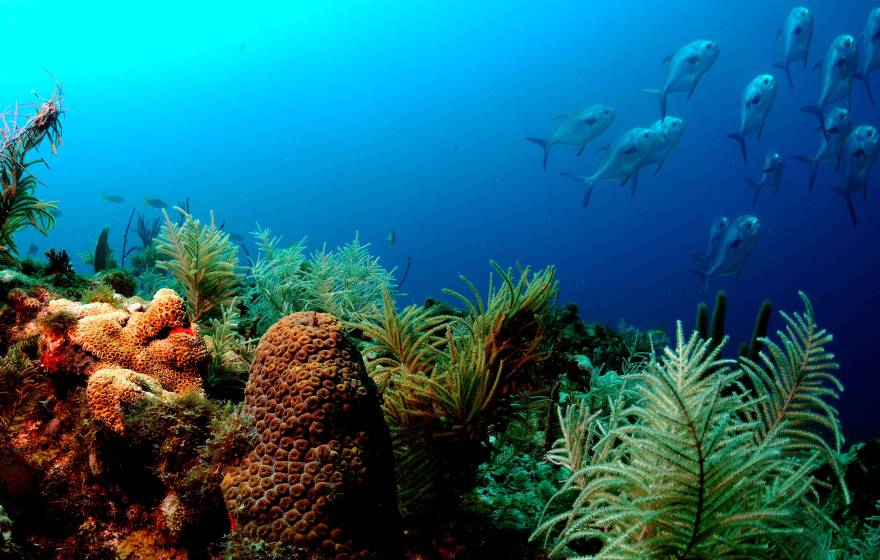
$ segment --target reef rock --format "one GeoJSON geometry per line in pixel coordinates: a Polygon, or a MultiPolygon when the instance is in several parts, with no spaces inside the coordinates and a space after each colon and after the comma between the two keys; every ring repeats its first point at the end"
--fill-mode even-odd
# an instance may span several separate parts
{"type": "Polygon", "coordinates": [[[245,413],[253,416],[261,439],[253,450],[224,476],[222,487],[230,517],[244,536],[288,544],[338,560],[361,558],[397,558],[400,533],[397,511],[390,437],[382,417],[379,398],[356,349],[345,339],[340,321],[325,313],[301,312],[287,316],[271,327],[260,340],[245,392],[245,413]]]}

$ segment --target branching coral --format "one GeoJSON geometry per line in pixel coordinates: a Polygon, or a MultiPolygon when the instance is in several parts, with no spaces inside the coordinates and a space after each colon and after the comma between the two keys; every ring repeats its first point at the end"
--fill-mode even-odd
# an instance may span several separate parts
{"type": "MultiPolygon", "coordinates": [[[[793,376],[774,367],[762,373],[754,363],[744,372],[735,362],[716,359],[724,346],[700,338],[696,332],[686,342],[679,322],[675,349],[667,348],[662,358],[653,360],[639,373],[629,377],[638,397],[628,406],[612,405],[610,421],[582,404],[571,405],[561,420],[564,436],[549,458],[572,469],[570,477],[552,502],[568,503],[565,512],[543,517],[534,536],[543,538],[554,558],[569,554],[568,546],[590,546],[588,558],[740,558],[791,557],[799,541],[790,537],[803,533],[804,515],[822,519],[816,500],[814,472],[822,462],[837,459],[816,452],[816,440],[805,446],[803,430],[824,426],[832,433],[839,429],[823,400],[835,393],[830,389],[816,390],[789,413],[775,408],[776,394],[798,393],[765,386],[759,395],[746,391],[743,381],[747,376],[765,381],[776,374],[784,387],[793,376]]],[[[764,360],[815,373],[814,384],[839,383],[829,372],[837,367],[822,347],[830,338],[814,325],[812,308],[804,297],[807,312],[784,318],[790,324],[780,349],[768,341],[773,357],[764,360]]]]}
{"type": "Polygon", "coordinates": [[[214,223],[212,214],[210,225],[205,225],[180,209],[185,218],[182,224],[175,224],[163,210],[166,221],[158,238],[157,251],[167,259],[157,261],[157,267],[171,273],[182,288],[192,321],[197,322],[205,319],[223,305],[229,305],[239,287],[241,278],[237,271],[237,247],[229,241],[229,235],[220,230],[214,223]]]}

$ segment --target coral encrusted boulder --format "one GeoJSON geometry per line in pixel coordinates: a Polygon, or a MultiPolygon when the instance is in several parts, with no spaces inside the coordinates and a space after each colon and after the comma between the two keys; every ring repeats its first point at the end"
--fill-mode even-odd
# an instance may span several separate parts
{"type": "Polygon", "coordinates": [[[293,545],[306,552],[340,560],[367,558],[396,558],[401,535],[397,509],[390,438],[381,411],[379,398],[356,349],[345,337],[340,321],[329,314],[299,311],[280,320],[267,331],[259,343],[245,392],[245,412],[253,416],[260,441],[241,463],[228,471],[221,485],[231,518],[243,536],[293,545]]]}

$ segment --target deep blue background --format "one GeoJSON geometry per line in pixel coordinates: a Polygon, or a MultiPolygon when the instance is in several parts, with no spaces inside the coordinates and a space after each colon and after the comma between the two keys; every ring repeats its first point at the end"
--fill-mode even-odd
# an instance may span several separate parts
{"type": "MultiPolygon", "coordinates": [[[[751,192],[741,177],[757,175],[762,157],[771,148],[785,156],[816,153],[815,121],[797,109],[818,99],[819,75],[794,67],[795,93],[771,64],[783,56],[775,34],[794,3],[780,0],[657,0],[386,2],[152,2],[136,8],[111,4],[13,1],[4,4],[6,44],[16,46],[5,59],[0,104],[32,100],[30,89],[46,94],[52,84],[43,67],[63,79],[66,97],[65,146],[41,175],[47,186],[44,197],[60,200],[64,214],[48,240],[28,232],[18,241],[85,252],[106,222],[117,244],[132,204],[149,213],[141,198],[160,197],[171,203],[190,195],[197,215],[212,209],[231,231],[247,234],[257,221],[293,241],[303,236],[335,246],[360,233],[389,268],[413,261],[404,300],[420,301],[446,286],[458,288],[460,272],[485,287],[489,260],[558,266],[562,300],[576,301],[585,320],[671,329],[677,317],[691,325],[703,288],[686,269],[694,264],[689,254],[704,251],[710,223],[717,216],[751,212],[751,192]],[[568,146],[554,149],[547,172],[542,171],[540,150],[523,139],[552,133],[554,115],[595,103],[615,105],[619,117],[597,146],[630,127],[649,124],[658,117],[657,101],[640,90],[663,85],[667,71],[658,62],[680,46],[699,37],[718,41],[722,53],[689,102],[682,93],[670,96],[670,114],[687,119],[687,133],[657,178],[645,173],[636,199],[612,182],[598,184],[590,207],[582,210],[579,186],[558,176],[560,170],[589,175],[600,159],[589,150],[579,159],[568,146]],[[724,137],[739,127],[737,97],[750,78],[769,70],[780,79],[779,94],[760,143],[748,138],[751,167],[744,168],[737,145],[724,137]],[[101,191],[124,195],[130,203],[116,206],[100,200],[101,191]],[[394,248],[384,241],[390,227],[399,235],[394,248]]],[[[880,310],[877,275],[880,206],[875,169],[867,205],[858,200],[859,228],[852,228],[843,202],[828,190],[842,180],[825,167],[814,192],[807,192],[807,168],[790,161],[780,196],[764,193],[755,211],[762,221],[762,239],[740,278],[714,281],[711,288],[726,288],[730,297],[729,330],[736,342],[748,335],[760,300],[769,296],[779,309],[800,310],[799,288],[812,298],[820,323],[834,332],[846,390],[841,406],[847,434],[859,439],[879,434],[876,319],[880,310]]],[[[860,34],[873,2],[828,0],[805,3],[817,17],[810,62],[819,61],[837,33],[860,34]]],[[[880,122],[858,82],[853,97],[855,124],[880,122]]]]}

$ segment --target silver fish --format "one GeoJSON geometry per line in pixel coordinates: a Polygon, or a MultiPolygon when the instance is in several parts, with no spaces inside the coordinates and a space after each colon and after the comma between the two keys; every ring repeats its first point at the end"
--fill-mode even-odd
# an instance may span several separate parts
{"type": "Polygon", "coordinates": [[[873,95],[868,81],[871,73],[880,67],[880,7],[876,7],[870,12],[866,25],[861,37],[861,41],[864,42],[865,50],[865,57],[860,70],[855,77],[863,81],[870,101],[873,106],[874,102],[873,95]]]}
{"type": "Polygon", "coordinates": [[[787,16],[777,38],[782,35],[784,46],[784,57],[782,62],[774,64],[774,67],[784,70],[793,91],[794,88],[789,66],[791,63],[803,60],[804,69],[807,69],[809,52],[814,28],[814,20],[812,12],[807,7],[795,7],[787,16]]]}
{"type": "Polygon", "coordinates": [[[655,133],[656,137],[654,144],[648,155],[635,171],[632,181],[632,195],[635,196],[638,183],[638,177],[641,168],[656,164],[655,175],[659,172],[666,158],[672,150],[680,141],[685,129],[685,122],[681,119],[676,117],[668,116],[657,121],[651,125],[650,129],[655,133]]]}
{"type": "Polygon", "coordinates": [[[713,229],[708,253],[702,258],[695,256],[703,262],[703,269],[690,269],[690,271],[702,279],[704,283],[704,293],[708,293],[709,280],[714,277],[735,275],[739,276],[745,264],[758,242],[760,235],[760,223],[757,217],[750,215],[741,215],[725,226],[726,218],[722,218],[713,223],[713,229]]]}
{"type": "Polygon", "coordinates": [[[814,68],[821,66],[821,91],[819,99],[816,105],[802,107],[802,111],[816,115],[821,125],[824,121],[823,112],[828,106],[842,100],[850,100],[853,80],[856,73],[858,62],[858,50],[854,36],[844,34],[835,38],[828,50],[822,62],[814,68]]]}
{"type": "Polygon", "coordinates": [[[781,184],[783,170],[785,165],[780,154],[774,151],[770,151],[765,157],[760,178],[758,181],[745,177],[742,179],[756,189],[755,190],[753,202],[754,207],[757,203],[760,193],[763,188],[772,187],[777,195],[781,184]]]}
{"type": "Polygon", "coordinates": [[[833,107],[824,121],[822,140],[817,154],[813,158],[797,155],[792,158],[810,166],[810,176],[809,191],[814,188],[820,162],[825,161],[834,161],[837,169],[839,167],[842,148],[852,129],[852,118],[849,111],[841,107],[833,107]]]}
{"type": "Polygon", "coordinates": [[[844,166],[847,183],[846,188],[833,188],[832,190],[843,197],[846,202],[854,225],[857,223],[852,195],[860,191],[867,197],[867,183],[868,175],[880,150],[880,137],[877,130],[873,126],[861,125],[850,134],[844,145],[842,155],[842,162],[844,166]]]}
{"type": "Polygon", "coordinates": [[[661,64],[670,63],[669,71],[666,82],[662,89],[645,89],[644,91],[658,96],[660,101],[661,119],[667,115],[667,97],[670,92],[683,91],[688,91],[688,99],[691,97],[701,78],[716,61],[720,52],[718,44],[710,40],[697,40],[686,45],[674,53],[665,57],[661,64]]]}
{"type": "Polygon", "coordinates": [[[740,145],[744,161],[748,163],[745,139],[748,135],[755,133],[759,140],[768,115],[774,104],[778,88],[777,80],[771,74],[762,74],[753,79],[742,92],[739,102],[741,109],[741,123],[739,132],[728,134],[728,138],[736,140],[740,145]]]}
{"type": "Polygon", "coordinates": [[[605,157],[596,172],[590,176],[578,176],[568,173],[560,173],[564,176],[583,183],[585,187],[583,202],[584,208],[588,205],[592,192],[595,183],[602,180],[613,180],[620,179],[624,185],[634,175],[640,165],[650,153],[656,139],[656,135],[652,130],[645,128],[634,128],[617,137],[608,148],[605,157]]]}
{"type": "MultiPolygon", "coordinates": [[[[723,216],[715,219],[710,228],[710,233],[709,246],[710,250],[717,243],[725,229],[730,225],[730,220],[726,217],[723,216]]],[[[702,260],[706,257],[697,257],[702,260]]]]}
{"type": "Polygon", "coordinates": [[[556,144],[563,144],[580,146],[577,155],[581,155],[587,144],[605,131],[612,123],[617,115],[614,108],[601,104],[588,107],[575,112],[556,117],[563,120],[548,140],[534,137],[526,137],[527,140],[542,147],[544,151],[543,165],[546,170],[551,148],[556,144]]]}

